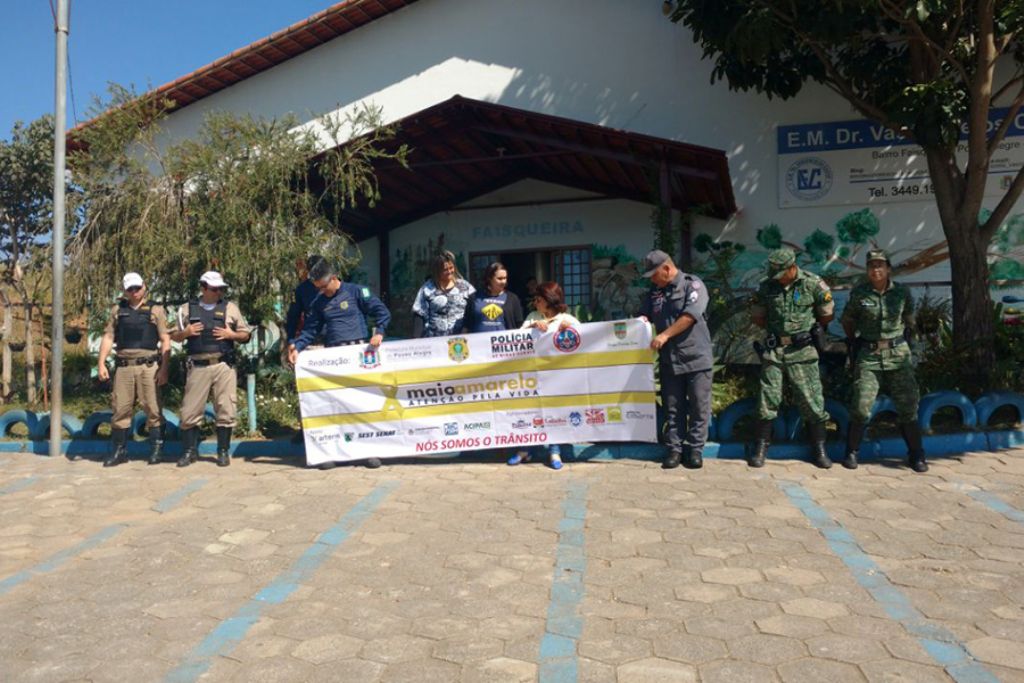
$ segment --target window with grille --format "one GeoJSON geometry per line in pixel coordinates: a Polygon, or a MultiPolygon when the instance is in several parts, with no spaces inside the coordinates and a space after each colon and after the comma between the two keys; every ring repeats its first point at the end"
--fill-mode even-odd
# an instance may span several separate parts
{"type": "Polygon", "coordinates": [[[485,269],[492,263],[500,260],[500,254],[496,253],[474,253],[470,255],[469,273],[464,275],[474,286],[478,286],[482,282],[485,269]]]}
{"type": "Polygon", "coordinates": [[[591,297],[591,250],[587,247],[552,251],[552,270],[554,274],[554,279],[562,286],[565,297],[566,304],[572,306],[580,304],[589,305],[591,297]]]}

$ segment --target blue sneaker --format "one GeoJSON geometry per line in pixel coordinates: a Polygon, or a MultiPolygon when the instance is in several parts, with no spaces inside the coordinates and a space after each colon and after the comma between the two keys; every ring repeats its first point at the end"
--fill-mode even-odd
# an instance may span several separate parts
{"type": "Polygon", "coordinates": [[[556,451],[552,451],[550,454],[550,465],[552,469],[556,470],[560,470],[563,465],[560,455],[560,453],[556,451]]]}
{"type": "Polygon", "coordinates": [[[525,451],[518,452],[508,459],[507,465],[511,466],[515,466],[529,461],[530,457],[529,453],[525,451]]]}

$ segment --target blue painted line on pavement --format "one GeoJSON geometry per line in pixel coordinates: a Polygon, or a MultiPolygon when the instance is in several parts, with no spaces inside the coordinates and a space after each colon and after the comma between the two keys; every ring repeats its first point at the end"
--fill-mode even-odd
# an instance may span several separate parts
{"type": "Polygon", "coordinates": [[[1024,512],[1010,505],[994,494],[980,489],[967,491],[968,495],[974,499],[982,503],[994,511],[999,513],[1011,520],[1019,523],[1024,524],[1024,512]]]}
{"type": "Polygon", "coordinates": [[[187,496],[201,488],[207,483],[206,479],[200,478],[191,481],[178,490],[162,499],[155,504],[152,509],[157,512],[162,513],[168,512],[181,503],[187,496]]]}
{"type": "Polygon", "coordinates": [[[540,683],[572,683],[578,679],[577,643],[582,634],[583,624],[580,608],[585,591],[583,582],[586,566],[584,543],[584,527],[586,515],[587,484],[583,481],[570,481],[562,509],[563,516],[559,525],[559,540],[556,552],[556,560],[545,632],[541,642],[539,656],[540,671],[539,678],[540,683]]]}
{"type": "Polygon", "coordinates": [[[892,584],[883,570],[861,547],[853,536],[824,509],[817,504],[805,488],[793,482],[779,482],[780,487],[791,501],[824,536],[832,549],[848,568],[855,578],[882,606],[891,618],[901,623],[908,632],[916,637],[925,650],[957,683],[998,683],[998,679],[972,657],[964,645],[947,629],[931,622],[915,608],[905,594],[892,584]]]}
{"type": "Polygon", "coordinates": [[[69,559],[78,555],[85,551],[97,546],[126,528],[124,524],[115,524],[105,528],[81,542],[67,549],[60,551],[41,563],[10,576],[0,581],[0,595],[5,594],[17,586],[35,576],[53,571],[69,559]]]}
{"type": "Polygon", "coordinates": [[[11,483],[3,487],[0,487],[0,495],[12,493],[22,490],[30,486],[39,479],[35,476],[29,476],[11,483]]]}
{"type": "Polygon", "coordinates": [[[385,482],[377,487],[354,506],[332,527],[320,535],[317,539],[290,568],[257,593],[232,616],[221,622],[165,679],[169,683],[178,683],[195,681],[209,668],[215,657],[228,654],[241,642],[249,630],[259,619],[266,606],[282,603],[296,590],[301,582],[309,577],[351,533],[367,520],[388,494],[398,486],[398,482],[385,482]]]}

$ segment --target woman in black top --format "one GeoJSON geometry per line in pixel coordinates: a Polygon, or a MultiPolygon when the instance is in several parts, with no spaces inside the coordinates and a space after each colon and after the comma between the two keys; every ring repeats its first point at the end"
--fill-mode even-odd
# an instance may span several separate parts
{"type": "Polygon", "coordinates": [[[480,332],[490,332],[519,329],[524,319],[521,303],[516,295],[507,289],[508,272],[501,262],[493,262],[485,269],[481,288],[469,297],[466,306],[466,330],[471,333],[480,332]]]}

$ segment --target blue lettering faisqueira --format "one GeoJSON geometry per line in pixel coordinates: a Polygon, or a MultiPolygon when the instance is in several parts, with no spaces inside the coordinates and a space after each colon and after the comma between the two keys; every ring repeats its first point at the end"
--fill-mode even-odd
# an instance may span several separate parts
{"type": "Polygon", "coordinates": [[[351,346],[309,350],[299,355],[296,373],[308,465],[364,459],[495,448],[515,448],[554,443],[618,441],[656,442],[652,333],[646,322],[634,320],[582,324],[562,330],[513,330],[383,343],[379,348],[351,346]]]}

